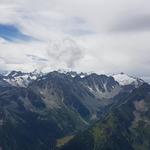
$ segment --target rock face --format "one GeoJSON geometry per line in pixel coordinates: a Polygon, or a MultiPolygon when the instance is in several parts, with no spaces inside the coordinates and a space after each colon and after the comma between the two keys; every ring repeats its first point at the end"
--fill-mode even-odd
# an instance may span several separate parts
{"type": "MultiPolygon", "coordinates": [[[[134,89],[139,87],[143,82],[142,80],[137,84],[122,85],[118,82],[111,76],[92,74],[88,74],[72,72],[62,72],[56,71],[45,74],[35,72],[29,73],[23,73],[19,71],[14,71],[8,74],[0,76],[0,146],[4,150],[34,150],[32,149],[40,150],[44,150],[53,149],[56,144],[56,139],[66,136],[66,135],[75,134],[81,130],[85,129],[89,126],[95,121],[104,117],[112,108],[117,107],[124,101],[123,97],[131,93],[134,89]]],[[[144,110],[148,108],[143,108],[145,105],[144,101],[139,103],[135,102],[135,106],[139,109],[144,110]]],[[[134,115],[139,119],[136,110],[134,115]]]]}

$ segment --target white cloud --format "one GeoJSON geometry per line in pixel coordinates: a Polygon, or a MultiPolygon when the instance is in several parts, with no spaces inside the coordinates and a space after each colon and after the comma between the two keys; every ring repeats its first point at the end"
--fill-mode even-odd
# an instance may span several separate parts
{"type": "Polygon", "coordinates": [[[1,57],[0,59],[0,72],[5,70],[6,66],[5,62],[1,57]]]}
{"type": "Polygon", "coordinates": [[[18,0],[0,0],[0,24],[12,24],[18,27],[23,33],[28,35],[37,39],[36,41],[14,43],[3,40],[0,41],[0,54],[1,58],[0,67],[5,68],[9,70],[14,69],[31,71],[36,67],[45,70],[64,68],[70,68],[81,71],[94,71],[102,73],[109,73],[122,72],[122,71],[147,78],[150,74],[149,68],[150,64],[149,58],[150,54],[150,43],[149,45],[150,33],[149,22],[148,18],[142,19],[146,16],[150,16],[150,11],[149,7],[150,3],[146,0],[131,0],[133,1],[125,0],[74,0],[18,0]],[[44,62],[35,60],[30,57],[27,57],[27,54],[33,55],[49,60],[44,62]],[[132,21],[136,21],[136,31],[134,27],[135,23],[132,21]],[[138,23],[140,19],[140,24],[138,23]]]}

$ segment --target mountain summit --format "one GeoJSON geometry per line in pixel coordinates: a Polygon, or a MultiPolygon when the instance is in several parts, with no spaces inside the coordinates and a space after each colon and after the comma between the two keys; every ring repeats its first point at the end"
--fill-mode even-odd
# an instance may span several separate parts
{"type": "MultiPolygon", "coordinates": [[[[14,86],[27,87],[29,83],[37,79],[37,78],[42,76],[46,74],[41,72],[42,71],[34,70],[33,72],[27,73],[19,71],[12,71],[9,73],[5,74],[1,74],[2,77],[3,75],[3,79],[7,82],[14,86]]],[[[135,85],[133,86],[137,87],[143,84],[145,82],[141,79],[136,77],[130,76],[126,74],[122,73],[118,74],[116,74],[112,76],[115,80],[116,81],[122,86],[131,85],[135,85]]],[[[82,73],[84,72],[78,73],[74,71],[58,70],[59,71],[55,71],[61,74],[67,75],[72,77],[73,78],[77,77],[84,78],[91,75],[91,74],[95,74],[93,73],[82,73]]]]}
{"type": "Polygon", "coordinates": [[[123,86],[128,85],[132,85],[130,84],[137,86],[137,87],[145,82],[141,79],[134,77],[128,75],[123,73],[121,73],[119,74],[113,75],[113,77],[119,84],[123,86]]]}
{"type": "MultiPolygon", "coordinates": [[[[0,146],[4,150],[34,150],[32,149],[43,150],[54,149],[57,145],[57,140],[71,135],[72,136],[76,135],[78,132],[83,131],[97,121],[103,119],[112,109],[120,106],[128,100],[128,96],[136,89],[139,89],[144,82],[136,78],[131,81],[131,77],[126,78],[130,80],[125,85],[118,81],[118,76],[121,81],[128,75],[122,74],[114,77],[105,75],[99,75],[95,73],[88,74],[84,73],[54,71],[45,74],[37,72],[25,73],[18,71],[13,71],[8,74],[0,76],[0,146]]],[[[136,98],[140,98],[139,94],[136,98]]]]}

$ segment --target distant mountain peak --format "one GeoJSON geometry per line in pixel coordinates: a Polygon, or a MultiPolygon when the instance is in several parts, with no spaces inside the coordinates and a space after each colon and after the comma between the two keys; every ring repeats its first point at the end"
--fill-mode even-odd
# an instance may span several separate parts
{"type": "Polygon", "coordinates": [[[27,87],[30,82],[37,79],[38,77],[42,75],[42,73],[37,70],[33,70],[35,71],[29,73],[25,73],[21,71],[16,71],[14,70],[8,73],[3,76],[3,80],[4,80],[13,86],[22,87],[27,87]]]}
{"type": "Polygon", "coordinates": [[[14,70],[5,75],[6,76],[10,77],[23,76],[21,75],[26,74],[20,71],[16,71],[14,70]]]}
{"type": "Polygon", "coordinates": [[[123,86],[128,85],[134,84],[136,86],[143,84],[145,82],[143,80],[132,76],[126,74],[122,72],[119,74],[117,74],[113,75],[113,77],[119,84],[123,86]]]}
{"type": "MultiPolygon", "coordinates": [[[[80,72],[72,71],[68,69],[69,70],[64,70],[60,69],[56,71],[52,71],[48,73],[44,73],[39,70],[36,69],[32,72],[27,73],[20,71],[16,71],[14,70],[6,74],[3,74],[1,75],[4,80],[10,84],[14,86],[27,87],[29,83],[30,83],[38,78],[43,76],[47,74],[54,74],[59,76],[59,74],[62,74],[64,76],[70,76],[71,78],[75,78],[83,79],[87,77],[96,78],[99,76],[108,76],[106,75],[101,75],[94,73],[90,73],[80,72]]],[[[138,87],[144,83],[144,81],[142,79],[138,78],[128,75],[123,72],[121,72],[121,73],[110,76],[111,77],[113,77],[115,81],[116,81],[122,86],[132,85],[136,87],[138,87]]]]}

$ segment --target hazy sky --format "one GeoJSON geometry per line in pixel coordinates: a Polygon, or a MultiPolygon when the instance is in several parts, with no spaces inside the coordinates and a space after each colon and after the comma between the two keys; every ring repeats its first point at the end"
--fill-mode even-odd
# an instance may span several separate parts
{"type": "Polygon", "coordinates": [[[100,73],[114,73],[123,72],[141,77],[148,80],[150,76],[150,8],[149,10],[150,0],[0,0],[0,70],[14,70],[31,71],[37,68],[43,71],[56,70],[61,68],[87,72],[92,71],[100,73]]]}

